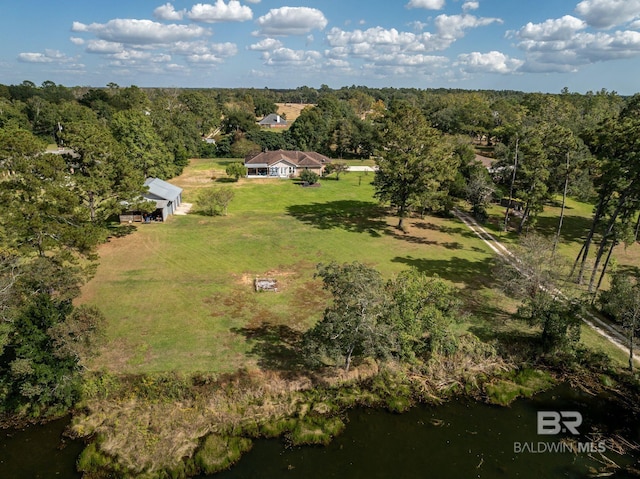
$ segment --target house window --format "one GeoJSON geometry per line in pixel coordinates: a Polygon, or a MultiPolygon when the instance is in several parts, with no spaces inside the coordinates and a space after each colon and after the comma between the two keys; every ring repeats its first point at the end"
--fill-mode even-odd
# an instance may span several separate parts
{"type": "Polygon", "coordinates": [[[270,167],[269,172],[270,176],[278,176],[278,167],[270,167]]]}

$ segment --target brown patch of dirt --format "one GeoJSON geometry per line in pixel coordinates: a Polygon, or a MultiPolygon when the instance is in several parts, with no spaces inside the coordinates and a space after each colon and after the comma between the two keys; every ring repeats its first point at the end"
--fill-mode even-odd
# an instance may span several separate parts
{"type": "Polygon", "coordinates": [[[303,324],[309,320],[309,311],[324,311],[327,305],[330,295],[326,290],[324,292],[321,281],[307,281],[297,285],[291,306],[292,312],[292,325],[298,325],[303,324]]]}
{"type": "Polygon", "coordinates": [[[218,317],[245,318],[247,321],[246,328],[255,328],[267,323],[287,325],[296,328],[306,329],[309,324],[309,318],[325,308],[329,297],[327,293],[323,291],[321,281],[311,280],[302,280],[303,272],[313,268],[313,263],[308,261],[300,261],[293,266],[289,265],[260,272],[248,272],[232,275],[232,281],[235,286],[232,291],[204,299],[204,303],[212,308],[211,316],[218,317]],[[254,287],[255,278],[271,278],[278,281],[278,292],[256,293],[254,287]],[[286,295],[286,300],[272,306],[261,306],[256,299],[258,294],[267,294],[286,295]]]}

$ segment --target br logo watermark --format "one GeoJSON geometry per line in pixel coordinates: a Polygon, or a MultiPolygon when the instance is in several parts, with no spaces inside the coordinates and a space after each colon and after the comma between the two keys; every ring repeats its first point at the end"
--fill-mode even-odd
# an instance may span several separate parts
{"type": "MultiPolygon", "coordinates": [[[[514,453],[532,453],[536,454],[547,453],[602,453],[606,451],[606,446],[605,441],[577,441],[574,436],[568,439],[564,438],[555,442],[514,442],[514,453]]],[[[553,436],[564,435],[579,436],[580,432],[578,428],[582,425],[583,419],[582,414],[577,411],[537,411],[537,434],[540,436],[553,436]]]]}
{"type": "Polygon", "coordinates": [[[537,411],[537,435],[555,435],[568,432],[573,435],[579,435],[578,427],[582,424],[582,414],[577,411],[537,411]]]}

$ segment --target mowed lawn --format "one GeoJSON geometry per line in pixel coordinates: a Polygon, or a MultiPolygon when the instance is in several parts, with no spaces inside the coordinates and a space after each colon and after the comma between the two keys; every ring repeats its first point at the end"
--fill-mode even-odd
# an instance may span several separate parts
{"type": "Polygon", "coordinates": [[[104,346],[89,366],[94,369],[133,373],[175,370],[185,372],[204,371],[225,372],[259,365],[260,355],[255,353],[257,337],[287,331],[292,333],[304,331],[320,318],[329,298],[322,288],[321,281],[313,277],[317,263],[360,261],[379,269],[386,278],[412,266],[430,274],[436,274],[465,288],[472,295],[491,285],[491,255],[489,249],[457,220],[432,217],[409,220],[406,234],[394,229],[397,219],[388,216],[373,198],[372,174],[352,173],[343,175],[340,180],[322,180],[320,188],[304,188],[288,180],[241,180],[237,183],[225,183],[224,161],[194,160],[182,176],[171,181],[185,189],[184,201],[193,201],[198,189],[225,186],[233,187],[236,194],[227,216],[209,217],[193,212],[186,216],[173,216],[164,224],[138,225],[136,231],[124,237],[113,238],[99,249],[100,263],[96,275],[84,288],[80,302],[98,305],[107,318],[107,333],[104,346]],[[278,279],[279,291],[258,293],[253,291],[253,281],[257,276],[278,279]]]}

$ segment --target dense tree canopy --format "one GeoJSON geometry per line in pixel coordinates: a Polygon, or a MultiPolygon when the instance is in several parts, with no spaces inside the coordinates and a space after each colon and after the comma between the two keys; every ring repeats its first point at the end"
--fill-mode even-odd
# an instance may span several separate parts
{"type": "Polygon", "coordinates": [[[316,276],[323,280],[324,288],[332,294],[332,303],[324,312],[323,319],[305,334],[306,350],[311,360],[341,364],[348,371],[353,359],[366,357],[383,358],[393,357],[408,361],[424,358],[433,353],[446,355],[455,352],[457,345],[451,326],[459,318],[459,305],[454,288],[438,278],[431,278],[415,270],[405,271],[386,283],[378,271],[358,262],[341,264],[335,263],[318,265],[316,276]]]}

